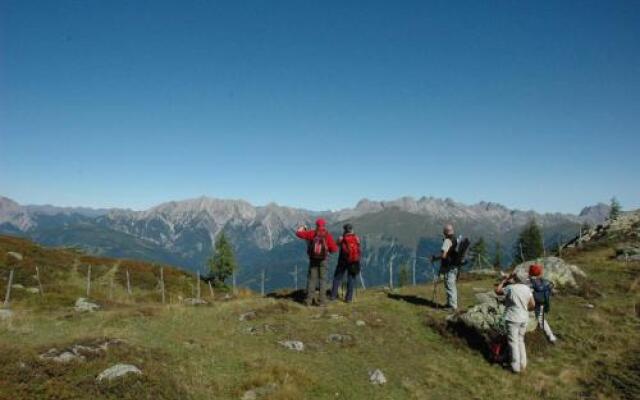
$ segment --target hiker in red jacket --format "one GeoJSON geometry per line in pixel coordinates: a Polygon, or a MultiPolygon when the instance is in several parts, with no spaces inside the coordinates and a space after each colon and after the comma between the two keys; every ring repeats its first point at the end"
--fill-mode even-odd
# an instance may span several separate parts
{"type": "Polygon", "coordinates": [[[320,286],[320,292],[317,304],[320,306],[326,306],[326,288],[327,260],[329,253],[334,253],[339,250],[332,236],[326,228],[326,223],[324,219],[320,218],[316,221],[316,230],[309,230],[304,226],[299,227],[296,232],[296,236],[307,241],[308,246],[307,251],[309,258],[309,267],[307,285],[307,296],[305,302],[307,306],[312,305],[315,295],[316,288],[319,280],[320,286]]]}
{"type": "Polygon", "coordinates": [[[338,243],[340,250],[338,262],[335,270],[331,296],[331,301],[336,300],[338,294],[338,290],[346,271],[347,273],[347,292],[345,300],[348,303],[352,302],[355,283],[357,275],[360,273],[360,260],[361,254],[360,239],[353,231],[353,226],[348,223],[343,226],[344,231],[343,236],[339,238],[338,243]]]}

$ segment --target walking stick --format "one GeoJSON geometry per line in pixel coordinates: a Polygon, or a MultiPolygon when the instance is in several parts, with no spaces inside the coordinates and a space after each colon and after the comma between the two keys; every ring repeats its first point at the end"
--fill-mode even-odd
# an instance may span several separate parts
{"type": "Polygon", "coordinates": [[[437,305],[437,294],[438,282],[440,273],[439,269],[437,272],[434,262],[431,259],[431,264],[434,271],[433,287],[433,291],[432,302],[437,305]]]}

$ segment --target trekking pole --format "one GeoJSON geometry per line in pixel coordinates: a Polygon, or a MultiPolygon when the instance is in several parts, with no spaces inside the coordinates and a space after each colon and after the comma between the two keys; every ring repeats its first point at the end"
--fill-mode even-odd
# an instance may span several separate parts
{"type": "Polygon", "coordinates": [[[432,301],[434,304],[438,304],[436,303],[437,297],[437,292],[439,276],[439,271],[436,271],[435,263],[431,259],[431,263],[434,273],[433,286],[434,284],[433,290],[433,294],[432,301]]]}

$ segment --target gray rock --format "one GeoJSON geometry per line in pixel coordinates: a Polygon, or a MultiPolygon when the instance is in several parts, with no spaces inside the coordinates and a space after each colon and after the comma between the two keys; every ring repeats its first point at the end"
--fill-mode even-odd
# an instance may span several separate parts
{"type": "Polygon", "coordinates": [[[304,350],[304,346],[303,342],[299,341],[291,340],[287,340],[285,341],[279,341],[278,343],[284,347],[295,351],[302,351],[304,350]]]}
{"type": "Polygon", "coordinates": [[[208,303],[203,299],[201,297],[200,299],[196,298],[185,298],[184,300],[183,298],[183,303],[187,305],[203,305],[208,303]]]}
{"type": "Polygon", "coordinates": [[[565,263],[561,258],[555,257],[543,257],[520,264],[516,266],[515,271],[517,275],[524,278],[528,278],[528,270],[530,266],[535,263],[542,264],[544,267],[544,278],[552,282],[557,287],[570,286],[577,287],[576,277],[579,276],[583,277],[587,275],[577,266],[565,263]]]}
{"type": "Polygon", "coordinates": [[[241,398],[241,400],[255,400],[262,397],[266,396],[272,393],[278,389],[278,385],[274,383],[271,383],[266,385],[246,391],[241,398]]]}
{"type": "Polygon", "coordinates": [[[23,260],[23,256],[21,253],[10,251],[11,252],[7,252],[7,256],[8,256],[18,261],[22,261],[23,260]]]}
{"type": "Polygon", "coordinates": [[[96,354],[106,352],[110,346],[122,343],[122,341],[118,339],[113,339],[89,345],[75,344],[66,349],[60,350],[52,348],[39,356],[40,359],[62,363],[67,363],[72,361],[76,361],[80,362],[85,361],[85,355],[90,354],[96,354]]]}
{"type": "Polygon", "coordinates": [[[475,297],[478,303],[498,304],[498,299],[497,294],[496,296],[494,292],[485,292],[481,293],[477,293],[476,292],[475,297]]]}
{"type": "Polygon", "coordinates": [[[356,326],[362,327],[366,325],[366,322],[362,320],[358,320],[355,322],[356,326]]]}
{"type": "Polygon", "coordinates": [[[85,361],[85,357],[70,350],[59,351],[54,347],[45,353],[40,355],[39,358],[43,360],[53,361],[59,363],[68,363],[72,361],[76,361],[81,362],[85,361]]]}
{"type": "Polygon", "coordinates": [[[24,285],[20,284],[13,284],[12,287],[14,289],[21,289],[19,290],[25,289],[24,285]]]}
{"type": "Polygon", "coordinates": [[[378,385],[382,385],[386,383],[387,381],[386,377],[380,369],[376,369],[376,370],[369,372],[369,381],[371,384],[378,385]]]}
{"type": "MultiPolygon", "coordinates": [[[[455,313],[448,316],[446,320],[450,323],[462,323],[467,327],[476,331],[482,335],[488,337],[495,333],[504,333],[505,327],[503,317],[506,307],[502,304],[501,299],[492,292],[477,293],[475,296],[479,303],[470,308],[465,313],[455,313]]],[[[529,323],[527,326],[527,331],[533,331],[536,327],[535,317],[534,313],[530,313],[529,323]]]]}
{"type": "Polygon", "coordinates": [[[87,299],[82,297],[78,298],[75,304],[74,309],[79,312],[92,312],[100,309],[101,307],[97,304],[91,302],[87,299]]]}
{"type": "Polygon", "coordinates": [[[340,343],[345,342],[349,342],[353,340],[353,337],[350,335],[346,335],[334,333],[332,334],[328,335],[327,342],[336,342],[340,343]]]}
{"type": "Polygon", "coordinates": [[[28,293],[36,294],[40,293],[40,292],[39,288],[33,287],[29,287],[25,289],[28,293]]]}
{"type": "Polygon", "coordinates": [[[238,319],[240,321],[247,321],[254,320],[257,316],[256,312],[254,311],[248,311],[248,312],[241,314],[238,319]]]}
{"type": "Polygon", "coordinates": [[[124,376],[131,373],[141,375],[142,371],[135,366],[130,364],[117,364],[103,371],[97,376],[96,381],[100,382],[104,380],[110,381],[117,378],[124,376]]]}

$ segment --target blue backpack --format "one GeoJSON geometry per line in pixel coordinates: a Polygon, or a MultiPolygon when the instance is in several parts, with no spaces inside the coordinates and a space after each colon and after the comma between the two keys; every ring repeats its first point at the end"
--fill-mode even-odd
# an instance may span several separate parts
{"type": "Polygon", "coordinates": [[[541,278],[531,278],[531,287],[533,290],[533,296],[537,307],[544,306],[544,312],[546,313],[550,311],[550,302],[552,294],[552,290],[554,286],[551,282],[545,279],[541,278]]]}

